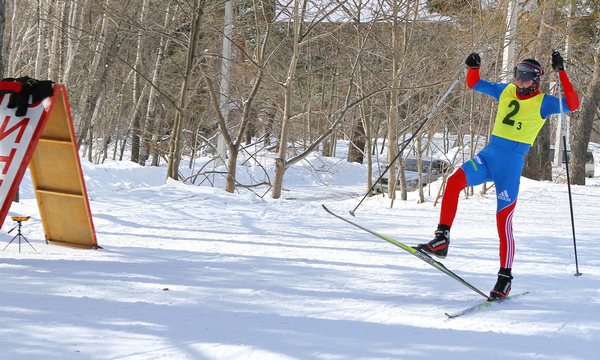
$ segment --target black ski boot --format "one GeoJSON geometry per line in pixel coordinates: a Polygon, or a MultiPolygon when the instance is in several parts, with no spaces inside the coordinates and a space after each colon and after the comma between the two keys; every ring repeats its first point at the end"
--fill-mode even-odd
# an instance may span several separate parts
{"type": "Polygon", "coordinates": [[[498,274],[498,278],[493,290],[490,293],[490,298],[495,299],[505,299],[509,294],[511,290],[511,281],[513,278],[511,274],[511,268],[500,268],[498,274]]]}
{"type": "Polygon", "coordinates": [[[450,227],[446,225],[440,224],[435,232],[435,238],[427,244],[421,244],[417,245],[416,249],[426,253],[434,255],[441,258],[445,258],[447,255],[450,242],[450,227]]]}

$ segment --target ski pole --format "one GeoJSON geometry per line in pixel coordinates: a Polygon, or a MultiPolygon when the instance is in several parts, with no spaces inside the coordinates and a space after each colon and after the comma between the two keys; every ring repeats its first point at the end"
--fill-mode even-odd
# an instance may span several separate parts
{"type": "MultiPolygon", "coordinates": [[[[583,274],[579,272],[578,264],[578,260],[576,242],[573,207],[571,189],[570,184],[569,165],[566,136],[567,135],[563,134],[563,161],[565,165],[567,181],[569,201],[572,230],[574,252],[576,268],[576,272],[573,276],[580,276],[583,274]]],[[[561,124],[565,122],[564,115],[561,92],[560,76],[557,71],[558,78],[557,79],[557,89],[559,104],[561,124]]]]}
{"type": "MultiPolygon", "coordinates": [[[[460,79],[466,70],[467,69],[463,69],[460,73],[461,76],[457,77],[449,86],[444,94],[440,98],[436,103],[417,128],[413,133],[410,138],[405,141],[402,147],[391,161],[389,161],[388,165],[381,174],[371,187],[366,193],[354,209],[349,211],[350,215],[355,216],[355,212],[365,199],[371,193],[375,187],[402,153],[415,137],[421,130],[430,119],[434,116],[438,109],[458,83],[460,79]]],[[[392,146],[389,143],[388,146],[392,146]]]]}

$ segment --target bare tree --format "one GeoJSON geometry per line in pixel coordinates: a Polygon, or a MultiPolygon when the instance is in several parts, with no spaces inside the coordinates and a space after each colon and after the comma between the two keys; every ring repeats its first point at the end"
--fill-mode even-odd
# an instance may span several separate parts
{"type": "MultiPolygon", "coordinates": [[[[155,86],[151,86],[149,92],[146,112],[145,117],[145,125],[142,134],[142,147],[139,159],[140,165],[144,165],[152,153],[152,165],[157,167],[158,159],[157,149],[158,135],[156,132],[157,118],[156,120],[158,102],[160,94],[155,86]]],[[[163,69],[165,58],[165,52],[170,40],[163,34],[161,34],[157,53],[151,80],[151,84],[158,84],[159,78],[163,69]]],[[[165,13],[163,27],[167,29],[170,23],[172,15],[171,6],[167,6],[165,13]]]]}
{"type": "MultiPolygon", "coordinates": [[[[547,121],[540,131],[526,159],[523,175],[536,180],[552,180],[552,166],[550,156],[551,132],[550,124],[547,121]]],[[[536,59],[545,59],[549,58],[552,47],[552,37],[556,8],[556,0],[548,0],[540,2],[542,5],[541,10],[542,10],[537,40],[535,55],[536,59]]]]}
{"type": "MultiPolygon", "coordinates": [[[[389,90],[389,83],[366,94],[361,98],[352,100],[351,96],[354,92],[356,70],[364,48],[365,41],[359,49],[350,67],[346,67],[350,78],[343,103],[331,113],[327,114],[331,126],[313,141],[300,153],[290,158],[288,154],[290,131],[291,123],[294,118],[293,111],[293,88],[297,78],[296,74],[298,61],[301,55],[301,48],[309,44],[309,39],[306,39],[310,32],[324,19],[344,4],[342,3],[324,9],[321,16],[307,27],[306,31],[302,32],[304,21],[304,15],[309,1],[303,1],[302,13],[300,9],[300,0],[295,0],[291,14],[292,49],[285,79],[281,84],[284,90],[284,104],[278,154],[275,160],[275,176],[271,196],[276,199],[281,197],[281,194],[285,172],[293,164],[303,159],[318,147],[327,137],[331,135],[351,109],[374,94],[389,90]]],[[[318,35],[320,37],[335,33],[346,24],[336,24],[334,28],[318,35]]]]}
{"type": "MultiPolygon", "coordinates": [[[[142,31],[138,28],[136,40],[135,64],[134,62],[135,73],[133,76],[133,80],[132,91],[133,89],[132,100],[136,104],[131,119],[131,126],[130,126],[132,138],[131,153],[131,161],[138,163],[140,162],[140,149],[142,126],[141,112],[140,110],[143,97],[141,87],[141,79],[140,75],[142,71],[143,43],[142,31]]],[[[141,8],[139,14],[139,21],[142,25],[146,20],[147,16],[148,0],[142,0],[141,8]]]]}
{"type": "MultiPolygon", "coordinates": [[[[400,10],[400,5],[398,0],[394,0],[391,7],[392,15],[392,32],[391,37],[392,59],[391,75],[392,79],[388,116],[387,125],[387,140],[388,144],[387,151],[388,167],[389,165],[388,176],[388,195],[391,199],[395,199],[396,189],[396,169],[394,160],[398,150],[397,145],[399,116],[398,101],[398,89],[400,86],[400,46],[400,30],[398,14],[400,10]]],[[[400,178],[401,183],[405,183],[403,167],[401,163],[402,159],[399,158],[399,163],[400,178]]],[[[405,196],[404,192],[401,196],[405,196]]]]}
{"type": "Polygon", "coordinates": [[[48,10],[50,6],[49,2],[43,0],[38,2],[37,25],[37,30],[38,38],[36,55],[35,59],[34,76],[36,78],[42,78],[44,70],[44,62],[46,50],[45,46],[46,38],[46,28],[48,25],[47,17],[48,19],[48,10]]]}
{"type": "Polygon", "coordinates": [[[570,141],[571,147],[571,158],[572,170],[570,179],[572,184],[585,185],[585,168],[587,151],[592,131],[594,120],[597,116],[597,112],[600,107],[600,41],[596,45],[596,51],[594,57],[594,67],[592,71],[593,75],[591,81],[588,85],[585,99],[582,104],[580,114],[571,123],[570,141]]]}
{"type": "MultiPolygon", "coordinates": [[[[81,114],[81,120],[79,125],[78,140],[78,147],[80,147],[83,141],[88,138],[88,132],[93,123],[93,116],[94,110],[100,105],[99,100],[101,97],[101,85],[106,81],[113,58],[114,53],[118,50],[118,34],[109,35],[110,20],[106,11],[102,11],[96,20],[97,40],[94,50],[94,54],[88,70],[89,81],[85,82],[81,97],[79,114],[81,114]]],[[[105,6],[109,3],[105,0],[105,6]]]]}
{"type": "Polygon", "coordinates": [[[191,27],[184,71],[179,93],[175,118],[172,130],[168,156],[169,160],[167,168],[167,177],[177,180],[179,179],[178,169],[181,160],[182,144],[182,134],[184,113],[188,100],[187,98],[189,89],[189,85],[192,79],[192,72],[196,56],[196,51],[201,32],[200,31],[200,26],[204,12],[205,0],[195,0],[191,8],[192,16],[190,21],[191,27]]]}
{"type": "MultiPolygon", "coordinates": [[[[222,35],[223,2],[166,0],[38,1],[15,0],[10,2],[0,1],[0,29],[5,29],[3,51],[4,76],[46,76],[67,85],[78,137],[89,160],[130,157],[142,165],[168,161],[169,177],[177,178],[182,157],[195,164],[213,156],[216,131],[228,132],[227,191],[235,191],[238,165],[252,156],[241,144],[255,141],[263,143],[266,151],[277,151],[272,196],[280,198],[286,169],[322,148],[323,155],[334,155],[337,141],[353,141],[351,160],[366,160],[367,189],[371,187],[372,152],[381,138],[390,151],[384,158],[393,159],[401,142],[410,135],[455,69],[469,51],[486,51],[482,77],[490,79],[498,78],[505,2],[374,0],[333,1],[307,0],[238,0],[233,39],[240,60],[232,65],[230,100],[232,112],[225,125],[210,99],[219,95],[213,84],[219,73],[214,55],[219,53],[222,35]],[[444,17],[422,17],[423,12],[440,12],[444,17]]],[[[593,141],[598,115],[594,108],[596,67],[590,66],[597,43],[597,16],[589,10],[599,8],[595,1],[575,0],[577,21],[572,31],[564,20],[564,1],[529,1],[519,13],[519,24],[542,24],[538,26],[520,26],[515,44],[518,56],[535,56],[547,64],[550,51],[565,34],[573,35],[573,56],[569,56],[569,73],[583,100],[582,112],[573,116],[573,166],[583,169],[584,155],[575,140],[593,141]]],[[[427,126],[418,149],[430,147],[433,132],[443,132],[445,152],[454,147],[455,154],[470,156],[478,138],[489,136],[489,119],[493,119],[494,101],[465,91],[447,101],[447,106],[427,126]]],[[[532,151],[531,160],[547,159],[547,145],[532,151]]],[[[391,174],[391,196],[397,174],[391,174]]],[[[402,161],[394,169],[402,176],[402,161]]],[[[401,177],[397,189],[406,187],[401,177]]],[[[541,133],[535,145],[543,143],[541,133]]]]}

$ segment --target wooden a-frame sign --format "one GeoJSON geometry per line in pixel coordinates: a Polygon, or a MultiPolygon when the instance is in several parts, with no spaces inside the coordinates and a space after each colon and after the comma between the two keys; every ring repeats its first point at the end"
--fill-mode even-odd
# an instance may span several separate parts
{"type": "Polygon", "coordinates": [[[20,183],[28,165],[44,231],[47,242],[57,244],[85,248],[99,248],[97,241],[79,157],[65,85],[54,85],[54,95],[38,103],[30,104],[26,115],[21,117],[15,116],[15,109],[7,109],[9,95],[0,96],[0,197],[2,204],[0,211],[0,227],[3,225],[11,204],[18,190],[20,183]]]}

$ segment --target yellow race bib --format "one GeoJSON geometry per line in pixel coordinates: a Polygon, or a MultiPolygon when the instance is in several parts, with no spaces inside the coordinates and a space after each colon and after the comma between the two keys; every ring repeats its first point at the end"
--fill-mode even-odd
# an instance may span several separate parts
{"type": "Polygon", "coordinates": [[[540,94],[525,100],[520,100],[517,96],[516,92],[517,88],[515,84],[509,84],[502,92],[499,99],[498,108],[492,134],[504,138],[515,141],[529,144],[533,144],[538,133],[546,121],[540,116],[542,102],[544,95],[540,94]]]}

